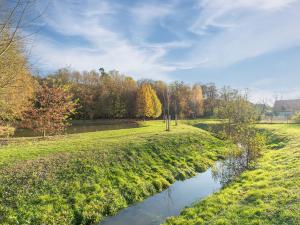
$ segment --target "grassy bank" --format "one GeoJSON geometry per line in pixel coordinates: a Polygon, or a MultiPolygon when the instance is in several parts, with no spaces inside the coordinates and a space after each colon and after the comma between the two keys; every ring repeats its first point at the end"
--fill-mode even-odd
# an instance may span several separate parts
{"type": "Polygon", "coordinates": [[[169,225],[210,224],[240,224],[290,224],[299,224],[300,218],[300,125],[259,125],[259,127],[270,131],[279,138],[275,139],[273,137],[268,149],[260,160],[257,168],[251,171],[244,172],[239,179],[223,189],[219,192],[196,204],[194,206],[183,211],[179,217],[172,217],[165,223],[169,225]]]}
{"type": "Polygon", "coordinates": [[[47,140],[33,142],[26,139],[17,142],[0,148],[0,224],[95,224],[106,216],[113,215],[121,209],[129,205],[164,189],[177,179],[182,179],[194,175],[196,171],[203,171],[224,154],[228,146],[205,131],[188,125],[181,125],[177,127],[173,127],[171,132],[164,132],[164,124],[160,121],[143,123],[141,127],[137,128],[76,134],[58,137],[53,137],[47,140]]]}

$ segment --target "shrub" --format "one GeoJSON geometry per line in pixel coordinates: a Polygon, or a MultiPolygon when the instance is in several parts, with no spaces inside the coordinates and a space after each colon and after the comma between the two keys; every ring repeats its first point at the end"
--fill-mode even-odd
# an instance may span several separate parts
{"type": "Polygon", "coordinates": [[[8,137],[13,135],[15,131],[15,128],[14,127],[6,126],[0,126],[0,137],[8,137]]]}
{"type": "Polygon", "coordinates": [[[296,113],[296,114],[292,116],[292,121],[296,123],[300,123],[300,113],[296,113]]]}

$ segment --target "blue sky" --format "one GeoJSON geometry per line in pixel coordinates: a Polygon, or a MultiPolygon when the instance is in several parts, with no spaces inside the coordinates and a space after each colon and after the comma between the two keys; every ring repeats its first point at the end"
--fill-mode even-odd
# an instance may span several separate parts
{"type": "Polygon", "coordinates": [[[42,72],[55,70],[62,67],[69,66],[78,70],[91,70],[103,67],[107,70],[116,69],[137,79],[144,78],[159,79],[167,81],[182,80],[188,83],[197,82],[215,82],[218,86],[229,85],[239,89],[248,88],[252,99],[258,102],[264,100],[271,101],[275,94],[280,98],[300,98],[300,0],[176,0],[154,1],[116,0],[51,0],[47,11],[38,25],[42,30],[36,35],[32,52],[32,60],[42,72]]]}

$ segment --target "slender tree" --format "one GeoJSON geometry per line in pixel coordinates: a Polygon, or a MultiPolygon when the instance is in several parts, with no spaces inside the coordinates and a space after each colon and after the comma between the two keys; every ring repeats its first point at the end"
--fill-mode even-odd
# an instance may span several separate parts
{"type": "Polygon", "coordinates": [[[247,93],[242,93],[237,90],[232,89],[228,87],[224,87],[221,91],[220,99],[217,114],[218,118],[224,119],[224,124],[223,131],[221,131],[221,135],[226,138],[230,139],[241,146],[241,157],[240,155],[241,162],[240,166],[243,168],[249,168],[257,160],[261,153],[262,148],[264,145],[264,137],[259,133],[255,127],[255,125],[259,118],[259,114],[253,104],[249,102],[247,93]]]}
{"type": "Polygon", "coordinates": [[[204,115],[207,116],[212,116],[215,112],[217,106],[218,98],[218,91],[215,85],[216,84],[210,83],[209,84],[203,85],[202,85],[204,100],[204,115]]]}
{"type": "Polygon", "coordinates": [[[192,89],[191,92],[191,102],[190,100],[192,116],[194,118],[202,116],[204,111],[204,102],[202,89],[201,85],[198,84],[194,84],[192,89]]]}

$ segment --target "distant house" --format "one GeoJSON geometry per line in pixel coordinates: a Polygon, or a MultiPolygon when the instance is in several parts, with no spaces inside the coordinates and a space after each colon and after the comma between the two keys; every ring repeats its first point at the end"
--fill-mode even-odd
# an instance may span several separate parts
{"type": "Polygon", "coordinates": [[[280,116],[290,116],[298,112],[300,112],[300,99],[296,99],[292,100],[279,100],[275,101],[274,105],[273,110],[275,114],[275,115],[280,116]]]}

